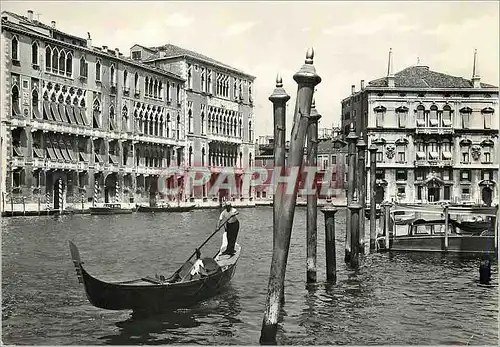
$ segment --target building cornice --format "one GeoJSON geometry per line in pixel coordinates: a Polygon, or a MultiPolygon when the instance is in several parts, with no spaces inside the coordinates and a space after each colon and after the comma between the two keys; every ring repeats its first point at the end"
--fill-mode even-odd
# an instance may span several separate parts
{"type": "Polygon", "coordinates": [[[21,34],[51,43],[68,48],[97,56],[97,57],[104,58],[118,62],[120,62],[126,65],[132,66],[168,77],[175,79],[178,81],[185,82],[186,80],[180,76],[171,72],[164,70],[158,70],[146,64],[139,64],[133,61],[115,56],[102,52],[97,51],[90,48],[72,44],[62,41],[34,32],[26,30],[19,29],[12,26],[7,22],[3,21],[2,26],[2,31],[6,30],[21,34]]]}
{"type": "Polygon", "coordinates": [[[144,61],[146,63],[167,60],[183,60],[195,63],[198,62],[202,62],[202,63],[227,73],[236,74],[247,77],[253,81],[257,78],[256,77],[246,73],[242,71],[235,68],[231,68],[231,67],[219,64],[203,59],[192,56],[190,55],[184,54],[182,55],[177,55],[173,56],[165,57],[152,58],[144,61]]]}

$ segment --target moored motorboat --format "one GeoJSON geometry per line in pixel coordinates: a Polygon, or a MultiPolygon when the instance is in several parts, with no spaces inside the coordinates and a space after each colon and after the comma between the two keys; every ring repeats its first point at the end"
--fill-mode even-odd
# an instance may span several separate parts
{"type": "Polygon", "coordinates": [[[71,255],[79,281],[84,286],[87,297],[91,304],[99,308],[111,310],[160,311],[189,306],[216,294],[230,282],[234,274],[241,250],[241,246],[236,244],[234,255],[218,255],[214,258],[202,258],[208,276],[197,275],[193,278],[190,273],[194,263],[190,260],[186,263],[170,277],[166,279],[162,276],[156,277],[146,277],[120,282],[105,282],[89,274],[83,266],[78,249],[70,240],[69,244],[71,255]]]}
{"type": "Polygon", "coordinates": [[[128,206],[125,206],[119,203],[103,203],[105,204],[101,204],[93,206],[89,208],[90,212],[90,214],[95,215],[100,215],[121,214],[130,214],[132,213],[134,209],[128,206]]]}
{"type": "MultiPolygon", "coordinates": [[[[497,232],[494,227],[494,220],[496,213],[496,208],[471,208],[444,206],[397,206],[391,212],[392,230],[389,234],[388,251],[434,252],[441,252],[475,254],[496,254],[497,232]],[[481,215],[492,219],[487,223],[470,224],[451,217],[453,215],[457,216],[464,215],[481,215]],[[408,212],[412,215],[393,216],[395,213],[408,212]]],[[[378,242],[381,249],[387,249],[387,238],[381,237],[378,242]]]]}

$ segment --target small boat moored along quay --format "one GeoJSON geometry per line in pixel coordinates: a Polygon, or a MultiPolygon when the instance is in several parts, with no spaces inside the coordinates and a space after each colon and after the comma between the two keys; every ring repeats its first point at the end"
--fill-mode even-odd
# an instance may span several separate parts
{"type": "Polygon", "coordinates": [[[90,214],[95,215],[100,215],[121,214],[131,214],[134,210],[135,209],[127,205],[119,203],[103,203],[105,204],[101,204],[93,206],[89,208],[90,214]]]}
{"type": "Polygon", "coordinates": [[[181,205],[173,206],[169,204],[164,204],[166,205],[152,206],[147,206],[139,205],[138,208],[138,212],[156,212],[154,213],[161,212],[188,212],[192,211],[196,208],[196,204],[186,205],[181,205]]]}
{"type": "MultiPolygon", "coordinates": [[[[468,254],[485,254],[496,255],[496,247],[498,240],[498,232],[496,224],[497,207],[473,207],[430,205],[396,205],[391,211],[392,230],[389,234],[389,251],[432,252],[444,252],[468,254]],[[469,217],[476,217],[483,216],[485,220],[475,222],[463,219],[469,217]]],[[[387,250],[385,237],[378,238],[380,248],[387,250]]]]}

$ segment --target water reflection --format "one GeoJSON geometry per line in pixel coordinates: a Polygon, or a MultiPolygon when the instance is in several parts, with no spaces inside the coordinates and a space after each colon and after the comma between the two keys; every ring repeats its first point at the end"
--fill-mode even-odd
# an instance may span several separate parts
{"type": "Polygon", "coordinates": [[[207,336],[206,331],[216,329],[215,335],[232,337],[235,330],[234,325],[242,322],[236,317],[241,313],[238,291],[229,284],[225,290],[218,295],[208,300],[202,302],[190,308],[181,309],[160,313],[132,312],[128,319],[115,323],[118,330],[118,334],[105,336],[98,338],[106,344],[115,345],[158,344],[195,344],[206,343],[207,336]]]}

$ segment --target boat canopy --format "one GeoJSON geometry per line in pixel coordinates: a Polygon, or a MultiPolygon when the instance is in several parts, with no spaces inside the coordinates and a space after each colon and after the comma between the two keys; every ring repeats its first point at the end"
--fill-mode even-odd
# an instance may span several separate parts
{"type": "MultiPolygon", "coordinates": [[[[469,207],[463,206],[458,206],[448,205],[448,212],[449,214],[481,216],[496,217],[497,213],[497,206],[490,207],[474,206],[469,207]]],[[[424,213],[439,214],[444,214],[446,206],[439,204],[430,205],[408,204],[397,204],[391,209],[391,213],[409,212],[413,213],[418,212],[424,213]]]]}

